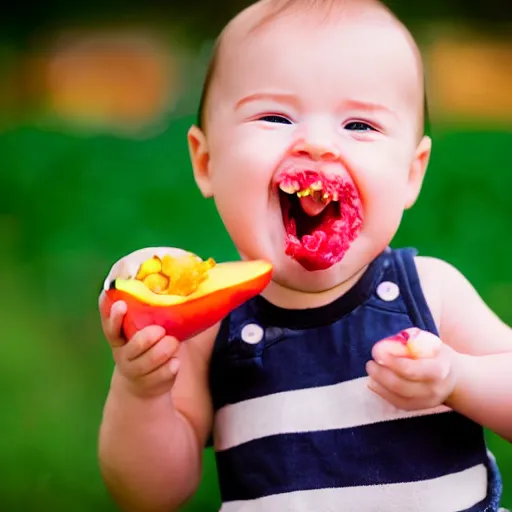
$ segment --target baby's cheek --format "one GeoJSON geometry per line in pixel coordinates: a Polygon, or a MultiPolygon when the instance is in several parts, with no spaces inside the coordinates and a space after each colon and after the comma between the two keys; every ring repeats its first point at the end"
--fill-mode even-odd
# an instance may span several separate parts
{"type": "Polygon", "coordinates": [[[244,245],[254,237],[254,233],[260,230],[264,230],[264,226],[261,225],[262,221],[267,218],[264,208],[264,202],[267,198],[267,189],[265,188],[257,191],[254,183],[249,180],[247,175],[235,177],[232,183],[225,182],[215,198],[217,209],[230,235],[236,243],[243,243],[244,245]]]}
{"type": "Polygon", "coordinates": [[[290,135],[286,129],[273,128],[272,126],[267,129],[256,123],[252,124],[248,123],[234,132],[230,142],[233,146],[233,150],[239,156],[248,158],[252,161],[257,162],[270,162],[283,156],[283,153],[287,148],[290,135]]]}
{"type": "Polygon", "coordinates": [[[363,210],[365,222],[365,230],[371,232],[373,236],[379,238],[384,237],[392,237],[400,224],[404,209],[404,203],[403,194],[397,193],[397,189],[390,184],[377,181],[373,183],[361,194],[363,203],[363,210]]]}

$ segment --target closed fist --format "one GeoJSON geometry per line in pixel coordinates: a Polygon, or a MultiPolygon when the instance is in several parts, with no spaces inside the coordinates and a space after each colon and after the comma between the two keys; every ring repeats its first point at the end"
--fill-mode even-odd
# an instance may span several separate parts
{"type": "Polygon", "coordinates": [[[455,385],[455,377],[453,369],[453,364],[456,353],[433,334],[416,328],[411,328],[391,337],[377,342],[372,349],[372,360],[368,361],[366,368],[369,378],[368,387],[399,409],[406,410],[418,410],[436,407],[443,404],[453,392],[455,385]]]}
{"type": "MultiPolygon", "coordinates": [[[[176,338],[165,335],[165,329],[157,325],[148,326],[134,334],[130,340],[124,340],[122,333],[122,324],[126,309],[126,304],[120,301],[113,304],[107,317],[100,313],[102,328],[105,336],[111,347],[114,360],[119,374],[123,378],[128,389],[135,394],[142,397],[153,397],[165,394],[171,390],[179,368],[179,361],[176,356],[180,343],[176,338]]],[[[104,299],[103,292],[100,296],[100,312],[103,310],[102,305],[104,299]]]]}

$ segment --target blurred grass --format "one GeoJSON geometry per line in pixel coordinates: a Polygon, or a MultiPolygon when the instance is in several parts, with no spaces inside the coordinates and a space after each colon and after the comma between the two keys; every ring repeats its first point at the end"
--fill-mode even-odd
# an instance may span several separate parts
{"type": "MultiPolygon", "coordinates": [[[[0,444],[3,465],[0,486],[0,510],[115,511],[104,489],[97,470],[96,453],[97,431],[112,369],[111,355],[101,336],[95,305],[101,282],[110,265],[122,255],[140,247],[160,244],[180,246],[221,261],[237,256],[211,201],[204,201],[194,187],[184,135],[192,119],[186,118],[174,121],[167,131],[153,138],[137,141],[105,136],[82,137],[25,126],[0,134],[0,151],[2,155],[0,218],[0,275],[5,349],[0,364],[0,385],[5,389],[0,444]]],[[[453,263],[471,280],[486,301],[507,323],[512,324],[510,301],[512,289],[512,240],[508,237],[512,215],[510,159],[512,133],[463,129],[436,130],[433,159],[418,204],[407,214],[393,245],[417,246],[422,254],[435,255],[453,263]]],[[[219,500],[212,452],[207,452],[203,486],[185,510],[218,511],[219,500]]],[[[512,507],[512,446],[489,434],[489,445],[498,458],[505,480],[504,506],[512,507]]]]}

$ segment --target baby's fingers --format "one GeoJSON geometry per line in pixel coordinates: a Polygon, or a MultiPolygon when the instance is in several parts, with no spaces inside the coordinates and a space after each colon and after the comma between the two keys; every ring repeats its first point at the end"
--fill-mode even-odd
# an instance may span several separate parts
{"type": "MultiPolygon", "coordinates": [[[[125,352],[123,354],[123,361],[118,362],[123,365],[123,371],[132,379],[137,379],[149,375],[162,366],[167,364],[175,357],[178,347],[178,341],[174,338],[167,336],[161,336],[165,334],[163,331],[160,336],[141,336],[140,339],[148,340],[149,349],[145,350],[141,355],[133,359],[125,358],[129,355],[125,352]]],[[[150,330],[155,333],[160,329],[164,330],[158,326],[150,326],[136,334],[123,350],[131,349],[132,342],[137,342],[136,336],[150,330]]],[[[141,343],[138,350],[144,350],[146,345],[141,343]]]]}
{"type": "Polygon", "coordinates": [[[368,361],[366,367],[367,372],[374,383],[376,383],[389,392],[399,397],[406,398],[423,398],[428,395],[430,391],[423,381],[416,381],[408,379],[390,369],[379,365],[373,361],[368,361]]]}
{"type": "Polygon", "coordinates": [[[404,379],[409,381],[430,382],[442,381],[447,377],[450,371],[451,364],[449,358],[445,357],[437,357],[435,358],[414,359],[404,358],[391,358],[386,361],[386,367],[404,379]]]}
{"type": "Polygon", "coordinates": [[[137,380],[137,384],[135,387],[137,393],[142,393],[143,396],[154,395],[158,395],[171,389],[176,378],[179,368],[179,360],[174,358],[150,372],[137,380]]]}
{"type": "Polygon", "coordinates": [[[373,346],[372,353],[372,357],[380,364],[384,364],[388,365],[393,358],[410,358],[415,359],[436,358],[440,351],[442,344],[441,340],[433,334],[416,328],[410,328],[390,337],[380,341],[373,346]]]}
{"type": "Polygon", "coordinates": [[[106,339],[113,348],[117,348],[127,343],[122,334],[122,325],[127,306],[125,302],[121,301],[115,302],[110,309],[110,311],[106,311],[104,300],[105,300],[104,292],[101,293],[99,301],[101,323],[106,339]]]}
{"type": "Polygon", "coordinates": [[[162,326],[156,325],[150,325],[136,332],[125,347],[123,357],[128,361],[132,361],[143,355],[151,349],[158,343],[163,342],[162,344],[166,346],[171,342],[164,339],[166,332],[162,326]]]}

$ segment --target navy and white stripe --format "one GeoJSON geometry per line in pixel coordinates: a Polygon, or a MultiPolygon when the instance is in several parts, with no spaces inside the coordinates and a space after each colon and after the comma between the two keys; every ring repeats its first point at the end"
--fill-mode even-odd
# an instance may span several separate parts
{"type": "MultiPolygon", "coordinates": [[[[297,512],[310,512],[314,511],[325,512],[380,512],[384,511],[403,512],[419,511],[424,512],[451,512],[465,510],[472,512],[472,506],[485,491],[480,483],[485,478],[486,468],[481,465],[462,472],[427,481],[411,482],[404,484],[375,485],[362,487],[326,488],[278,494],[248,501],[234,501],[224,503],[220,512],[272,512],[276,511],[297,512]]],[[[486,508],[482,506],[473,510],[494,512],[494,508],[486,508]]]]}
{"type": "Polygon", "coordinates": [[[215,410],[214,443],[224,512],[321,511],[435,512],[492,511],[500,490],[498,476],[491,471],[482,428],[445,406],[423,411],[400,411],[368,389],[365,367],[375,341],[413,325],[436,332],[433,321],[416,286],[410,265],[412,255],[403,267],[395,262],[396,254],[387,252],[372,265],[361,281],[347,294],[327,307],[297,312],[280,310],[260,298],[250,301],[233,313],[220,332],[211,362],[211,386],[215,410]],[[396,300],[384,301],[375,292],[377,284],[389,279],[399,285],[401,294],[396,300]],[[242,331],[250,324],[264,327],[263,340],[244,341],[242,331]]]}
{"type": "MultiPolygon", "coordinates": [[[[366,379],[359,379],[326,389],[318,388],[281,393],[226,406],[218,411],[215,427],[215,445],[223,499],[227,502],[245,502],[243,510],[288,510],[288,508],[265,508],[271,503],[287,503],[287,499],[305,499],[304,491],[317,491],[327,487],[330,492],[314,493],[317,499],[328,500],[318,510],[328,510],[327,505],[332,498],[331,489],[338,489],[334,503],[344,511],[351,505],[355,488],[364,489],[366,503],[376,506],[384,495],[401,499],[402,506],[388,510],[413,510],[411,503],[423,496],[443,496],[442,492],[449,489],[451,504],[457,495],[456,506],[447,510],[462,510],[484,499],[487,492],[486,453],[479,426],[472,424],[469,429],[466,419],[446,408],[411,413],[398,411],[366,388],[366,379]],[[442,432],[443,438],[439,443],[427,442],[434,432],[442,432]],[[468,453],[468,446],[476,446],[472,453],[468,453]],[[278,501],[271,495],[281,495],[278,501]]],[[[312,510],[308,508],[293,508],[292,510],[312,510]]]]}
{"type": "MultiPolygon", "coordinates": [[[[405,411],[394,408],[391,404],[367,389],[367,378],[363,377],[334,385],[282,392],[251,399],[223,407],[217,412],[215,422],[215,448],[221,452],[263,437],[269,438],[281,434],[292,434],[300,432],[313,432],[332,431],[382,423],[378,428],[384,430],[397,427],[389,421],[431,414],[449,412],[449,408],[442,406],[426,411],[405,411]],[[250,422],[246,421],[248,417],[252,418],[250,422]]],[[[447,422],[453,422],[451,415],[447,422]]]]}

